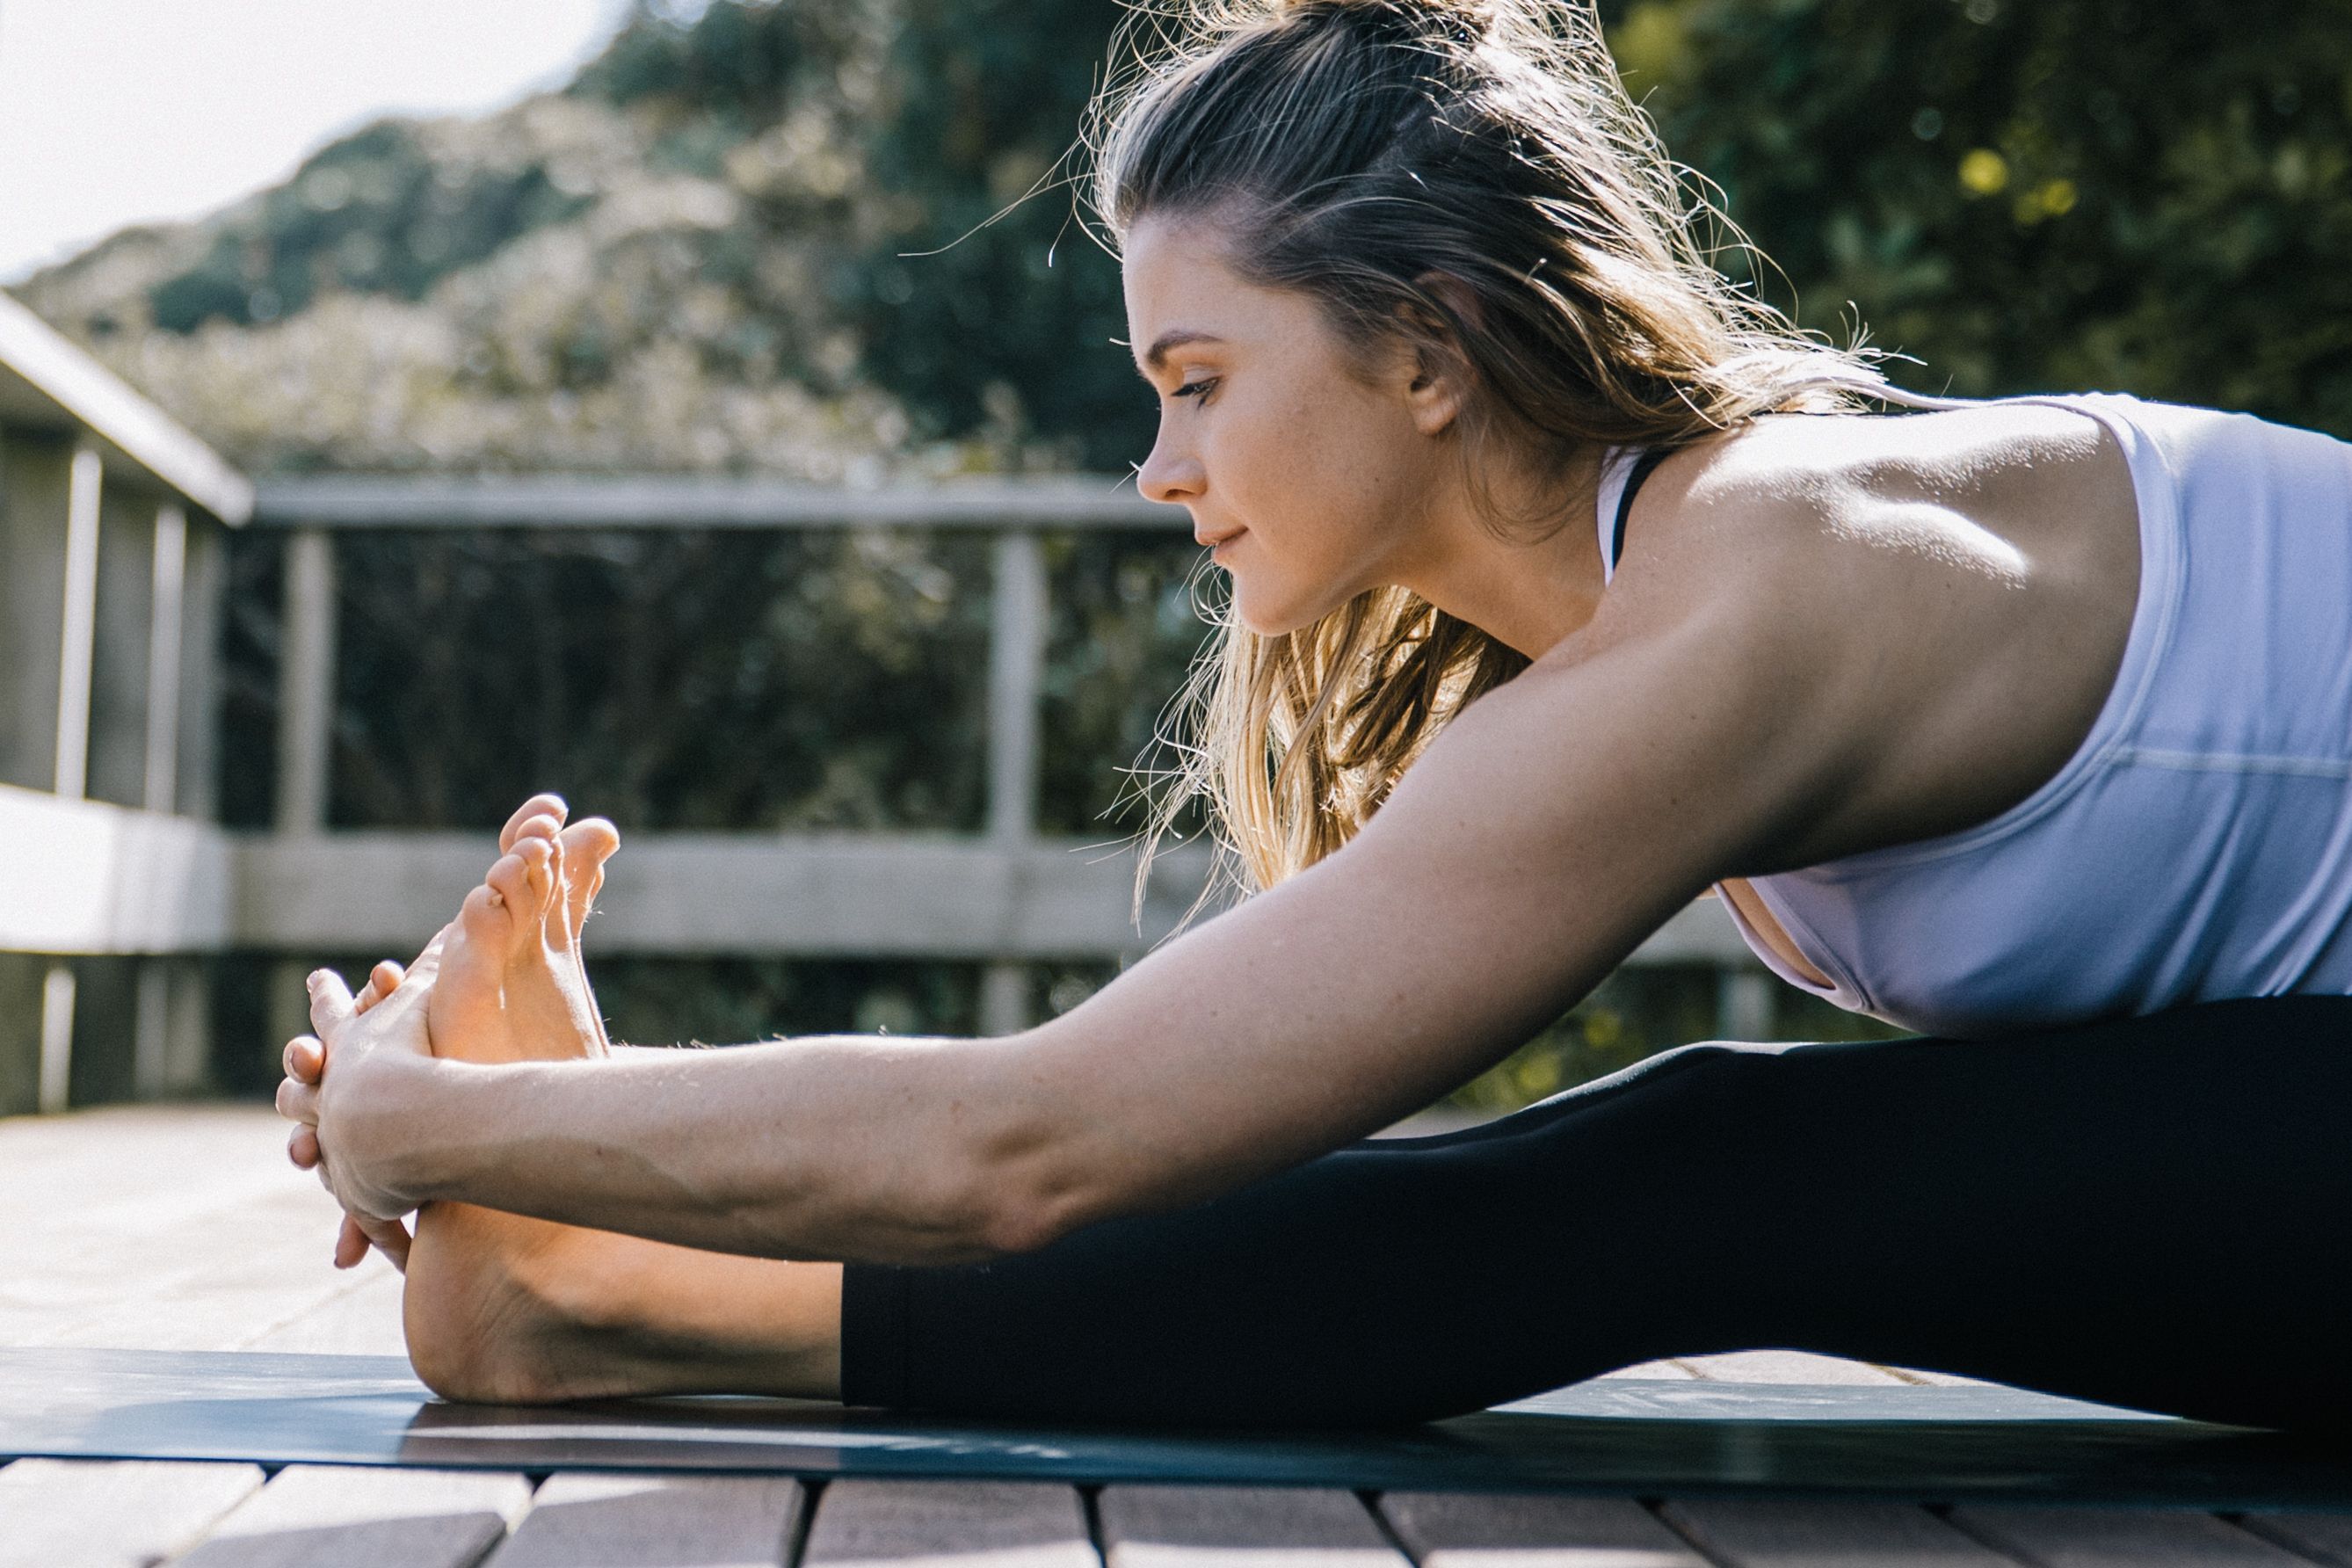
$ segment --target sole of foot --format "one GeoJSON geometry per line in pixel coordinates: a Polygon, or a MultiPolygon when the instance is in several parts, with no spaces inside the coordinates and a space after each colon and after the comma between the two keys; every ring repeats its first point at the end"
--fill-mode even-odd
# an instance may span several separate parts
{"type": "MultiPolygon", "coordinates": [[[[603,1055],[607,1047],[574,942],[575,921],[584,920],[604,859],[617,840],[608,826],[583,822],[575,831],[584,863],[577,885],[568,874],[568,846],[552,817],[539,815],[516,826],[510,844],[446,931],[427,1018],[436,1055],[478,1062],[575,1059],[603,1055]]],[[[582,1331],[570,1316],[551,1308],[575,1255],[599,1234],[471,1205],[446,1203],[427,1205],[418,1215],[404,1297],[404,1317],[412,1361],[426,1384],[448,1398],[539,1403],[607,1391],[579,1381],[594,1362],[574,1340],[582,1331]]]]}

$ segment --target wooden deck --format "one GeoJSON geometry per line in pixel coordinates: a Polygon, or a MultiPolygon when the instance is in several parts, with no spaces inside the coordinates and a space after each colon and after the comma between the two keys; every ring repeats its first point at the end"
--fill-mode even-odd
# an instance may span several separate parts
{"type": "MultiPolygon", "coordinates": [[[[2352,1514],[2284,1510],[2231,1516],[2184,1509],[1910,1504],[1719,1498],[1595,1498],[1262,1488],[847,1479],[819,1485],[777,1477],[467,1471],[172,1462],[25,1459],[0,1468],[0,1568],[151,1564],[589,1565],[889,1563],[1232,1568],[1655,1568],[1913,1565],[2352,1564],[2352,1514]]],[[[0,1346],[398,1353],[398,1277],[378,1260],[343,1275],[326,1263],[335,1211],[315,1182],[284,1163],[280,1123],[264,1110],[129,1109],[0,1123],[0,1346]]],[[[1628,1368],[1628,1374],[1739,1383],[1892,1383],[1954,1380],[1785,1352],[1757,1352],[1628,1368]]]]}

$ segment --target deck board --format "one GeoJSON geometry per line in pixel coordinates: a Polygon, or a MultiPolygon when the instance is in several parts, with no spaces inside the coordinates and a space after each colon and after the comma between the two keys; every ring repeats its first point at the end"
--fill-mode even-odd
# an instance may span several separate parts
{"type": "Polygon", "coordinates": [[[262,1487],[263,1474],[258,1466],[184,1462],[21,1459],[0,1469],[0,1568],[146,1568],[193,1545],[220,1519],[262,1487]]]}
{"type": "MultiPolygon", "coordinates": [[[[1101,1491],[1091,1520],[1080,1490],[1056,1483],[855,1479],[831,1482],[817,1499],[788,1477],[559,1473],[537,1492],[514,1473],[289,1467],[263,1488],[260,1470],[242,1464],[25,1460],[0,1469],[0,1566],[148,1563],[184,1551],[194,1568],[338,1561],[523,1568],[548,1563],[786,1564],[805,1528],[808,1564],[949,1563],[986,1556],[992,1567],[1089,1568],[1108,1556],[1116,1568],[1226,1568],[1276,1560],[1286,1568],[1790,1568],[1817,1562],[1885,1568],[1975,1568],[2027,1562],[2059,1567],[2352,1563],[2352,1514],[2269,1510],[2239,1522],[2190,1510],[1969,1507],[1940,1514],[1905,1503],[1672,1497],[1654,1509],[1632,1498],[1392,1492],[1370,1503],[1349,1490],[1307,1488],[1115,1485],[1101,1491]]],[[[264,1108],[129,1108],[0,1123],[1,1345],[398,1354],[401,1279],[381,1258],[342,1274],[328,1263],[337,1210],[315,1180],[285,1162],[282,1124],[264,1108]]],[[[1692,1386],[1967,1384],[1968,1379],[1769,1350],[1650,1363],[1617,1374],[1692,1386]]]]}
{"type": "Polygon", "coordinates": [[[987,1568],[1100,1568],[1101,1560],[1092,1542],[1081,1495],[1070,1486],[1038,1483],[915,1480],[887,1481],[850,1479],[828,1482],[816,1503],[800,1568],[951,1568],[961,1560],[987,1568]]]}
{"type": "Polygon", "coordinates": [[[531,1506],[531,1488],[524,1476],[494,1472],[298,1466],[282,1470],[213,1528],[202,1544],[173,1568],[320,1568],[323,1564],[380,1565],[383,1568],[473,1568],[531,1506]]]}
{"type": "Polygon", "coordinates": [[[2304,1510],[2256,1510],[2242,1517],[2241,1527],[2330,1568],[2352,1568],[2352,1512],[2304,1510]]]}
{"type": "Polygon", "coordinates": [[[511,1538],[489,1560],[489,1568],[651,1568],[669,1564],[696,1568],[784,1568],[793,1546],[804,1493],[798,1482],[783,1478],[660,1476],[566,1472],[544,1481],[511,1538]]]}
{"type": "Polygon", "coordinates": [[[1951,1521],[1972,1535],[2045,1568],[2296,1568],[2307,1559],[2203,1510],[2164,1508],[2127,1509],[2046,1506],[1966,1505],[1951,1510],[1951,1521]]]}
{"type": "Polygon", "coordinates": [[[1820,1501],[1810,1500],[1672,1500],[1662,1507],[1660,1515],[1726,1568],[2015,1568],[2019,1560],[1979,1542],[1922,1507],[1895,1503],[1820,1501]]]}
{"type": "Polygon", "coordinates": [[[1104,1488],[1096,1500],[1107,1568],[1402,1568],[1410,1562],[1389,1539],[1364,1501],[1353,1492],[1330,1489],[1118,1485],[1104,1488]]]}
{"type": "Polygon", "coordinates": [[[1402,1545],[1423,1568],[1709,1568],[1698,1552],[1633,1499],[1418,1492],[1390,1492],[1379,1497],[1376,1506],[1402,1545]]]}

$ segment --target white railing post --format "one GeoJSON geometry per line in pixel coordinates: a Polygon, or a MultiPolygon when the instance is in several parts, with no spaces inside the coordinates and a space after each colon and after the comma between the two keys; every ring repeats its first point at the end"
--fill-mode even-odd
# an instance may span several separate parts
{"type": "MultiPolygon", "coordinates": [[[[325,529],[298,528],[289,540],[285,566],[278,696],[278,728],[274,826],[279,834],[309,837],[322,833],[328,825],[336,667],[337,577],[332,542],[325,529]]],[[[300,963],[284,962],[272,967],[268,1010],[272,1038],[267,1044],[274,1057],[287,1039],[310,1030],[304,966],[300,963]]]]}
{"type": "Polygon", "coordinates": [[[37,1077],[37,1110],[44,1114],[58,1113],[68,1109],[71,1052],[76,1001],[76,976],[70,965],[61,961],[53,963],[45,973],[43,982],[37,1077]]]}
{"type": "Polygon", "coordinates": [[[132,1098],[145,1101],[160,1098],[169,1089],[172,1025],[172,959],[151,957],[141,960],[136,970],[133,1020],[132,1098]]]}
{"type": "Polygon", "coordinates": [[[285,566],[278,714],[275,826],[280,833],[303,834],[323,831],[327,824],[336,668],[336,569],[331,540],[323,529],[298,529],[289,539],[285,566]]]}
{"type": "MultiPolygon", "coordinates": [[[[1049,595],[1042,548],[1034,530],[1013,528],[1001,532],[996,540],[989,698],[988,784],[988,837],[993,846],[1012,856],[1029,849],[1035,841],[1040,763],[1041,703],[1049,595]]],[[[1020,962],[1000,959],[987,963],[981,979],[980,1026],[982,1035],[1015,1034],[1031,1024],[1028,967],[1020,962]]]]}
{"type": "Polygon", "coordinates": [[[142,805],[150,811],[171,813],[176,809],[179,722],[182,704],[181,666],[184,633],[187,529],[185,510],[173,501],[159,508],[155,526],[142,805]]]}
{"type": "Polygon", "coordinates": [[[1717,972],[1717,1038],[1739,1041],[1766,1041],[1774,1038],[1772,978],[1748,966],[1727,966],[1717,972]]]}
{"type": "Polygon", "coordinates": [[[82,798],[87,789],[92,678],[96,633],[101,466],[98,451],[85,444],[77,447],[70,459],[54,781],[55,793],[68,798],[82,798]]]}

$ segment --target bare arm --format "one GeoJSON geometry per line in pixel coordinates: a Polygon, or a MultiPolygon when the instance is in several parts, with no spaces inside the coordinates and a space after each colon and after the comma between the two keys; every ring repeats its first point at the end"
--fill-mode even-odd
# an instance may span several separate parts
{"type": "Polygon", "coordinates": [[[611,1060],[482,1067],[379,1051],[340,1063],[326,1089],[326,1144],[369,1178],[380,1207],[454,1199],[706,1248],[785,1257],[943,1262],[1035,1247],[1095,1218],[1196,1200],[1370,1132],[1484,1069],[1572,1003],[1696,891],[1819,811],[1823,717],[1782,689],[1759,693],[1757,628],[1714,620],[1702,609],[1544,662],[1474,706],[1438,739],[1358,841],[1323,863],[1158,950],[1068,1015],[1008,1040],[817,1037],[707,1052],[626,1052],[611,1060]]]}

